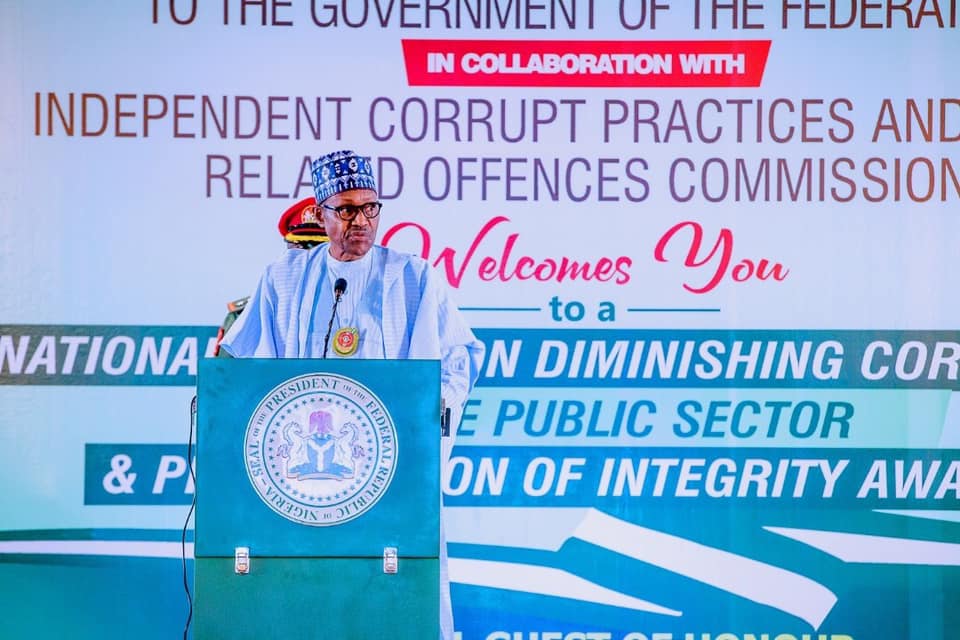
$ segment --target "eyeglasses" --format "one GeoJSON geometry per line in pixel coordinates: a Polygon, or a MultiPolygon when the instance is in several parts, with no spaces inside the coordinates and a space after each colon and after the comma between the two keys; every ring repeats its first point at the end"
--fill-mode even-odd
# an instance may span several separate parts
{"type": "Polygon", "coordinates": [[[349,222],[355,219],[361,213],[368,219],[376,218],[380,213],[382,206],[382,202],[369,202],[359,205],[342,205],[337,207],[333,207],[322,204],[320,206],[325,209],[335,212],[339,219],[349,222]]]}

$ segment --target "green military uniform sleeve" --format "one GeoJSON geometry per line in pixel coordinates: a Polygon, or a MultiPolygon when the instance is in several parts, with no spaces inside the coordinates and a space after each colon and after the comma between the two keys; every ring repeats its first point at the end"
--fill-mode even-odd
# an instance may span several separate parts
{"type": "Polygon", "coordinates": [[[224,350],[220,350],[220,343],[227,332],[243,311],[249,302],[249,296],[232,301],[227,304],[228,312],[223,321],[218,331],[217,340],[217,344],[214,352],[216,357],[228,358],[232,357],[224,350]]]}

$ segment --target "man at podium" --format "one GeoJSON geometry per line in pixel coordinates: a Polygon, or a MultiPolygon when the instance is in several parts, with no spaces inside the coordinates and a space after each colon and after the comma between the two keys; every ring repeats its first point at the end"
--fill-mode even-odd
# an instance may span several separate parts
{"type": "MultiPolygon", "coordinates": [[[[441,362],[441,396],[449,410],[453,434],[459,422],[465,402],[479,375],[484,350],[451,299],[448,285],[425,260],[375,244],[382,206],[369,160],[347,149],[323,155],[312,163],[313,186],[329,242],[308,251],[291,251],[267,266],[243,313],[223,339],[220,347],[233,357],[404,359],[435,359],[441,362]]],[[[452,637],[452,616],[445,562],[441,566],[441,629],[443,638],[452,637]]],[[[452,438],[443,439],[444,462],[452,446],[452,438]]],[[[447,554],[441,544],[441,560],[447,554]]]]}

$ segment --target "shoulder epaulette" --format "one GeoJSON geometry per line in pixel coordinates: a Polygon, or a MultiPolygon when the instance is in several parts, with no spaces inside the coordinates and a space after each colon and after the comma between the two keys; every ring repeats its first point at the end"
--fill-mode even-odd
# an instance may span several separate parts
{"type": "Polygon", "coordinates": [[[232,301],[227,304],[228,310],[230,312],[239,312],[243,310],[248,303],[250,298],[248,296],[232,301]]]}

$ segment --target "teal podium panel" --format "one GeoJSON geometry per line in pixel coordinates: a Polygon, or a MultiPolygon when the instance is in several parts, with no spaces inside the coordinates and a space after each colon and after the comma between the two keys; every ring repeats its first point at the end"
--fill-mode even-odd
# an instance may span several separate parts
{"type": "Polygon", "coordinates": [[[195,538],[195,638],[250,637],[381,638],[385,628],[395,638],[430,638],[437,637],[439,596],[440,422],[440,377],[438,361],[402,360],[206,359],[199,366],[195,538]]]}

